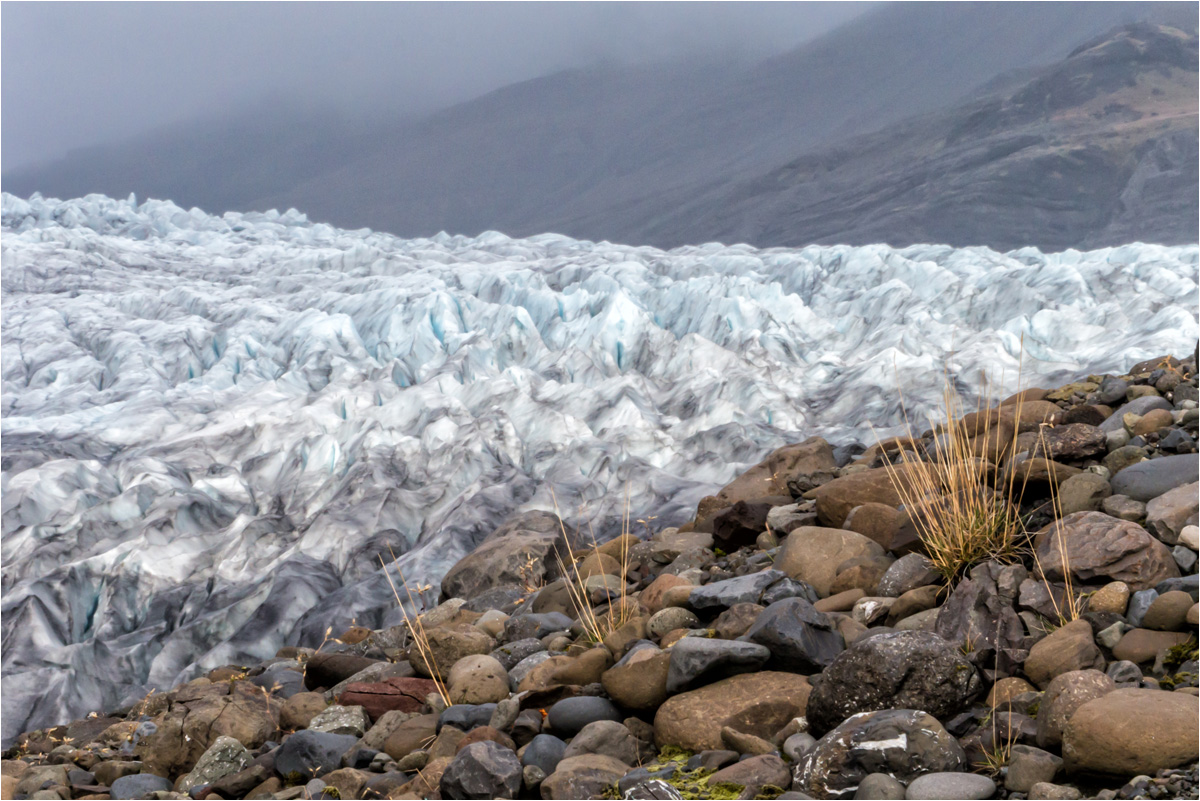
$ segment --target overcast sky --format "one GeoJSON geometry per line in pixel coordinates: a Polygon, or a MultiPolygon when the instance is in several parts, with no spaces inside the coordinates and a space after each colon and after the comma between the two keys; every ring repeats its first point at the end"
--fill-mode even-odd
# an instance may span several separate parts
{"type": "Polygon", "coordinates": [[[753,58],[773,54],[815,37],[867,9],[864,3],[54,3],[7,1],[0,5],[0,72],[4,169],[54,159],[72,148],[120,139],[154,127],[250,102],[266,94],[296,95],[318,103],[336,102],[366,112],[388,105],[420,112],[462,101],[509,83],[596,61],[663,60],[699,53],[740,52],[753,58]]]}

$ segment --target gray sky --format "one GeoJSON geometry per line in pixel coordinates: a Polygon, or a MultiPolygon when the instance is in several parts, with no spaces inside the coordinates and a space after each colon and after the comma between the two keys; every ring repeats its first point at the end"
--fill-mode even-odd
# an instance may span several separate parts
{"type": "Polygon", "coordinates": [[[817,36],[867,9],[867,4],[835,3],[52,3],[4,1],[0,7],[0,74],[4,169],[57,158],[73,148],[120,139],[155,127],[247,103],[266,94],[296,95],[318,104],[333,102],[363,113],[400,108],[417,113],[459,102],[512,82],[598,61],[655,61],[697,54],[740,52],[753,58],[770,55],[817,36]]]}

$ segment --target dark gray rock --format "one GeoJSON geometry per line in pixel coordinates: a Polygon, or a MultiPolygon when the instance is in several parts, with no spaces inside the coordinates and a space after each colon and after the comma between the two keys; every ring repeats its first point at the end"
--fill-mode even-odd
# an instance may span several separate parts
{"type": "Polygon", "coordinates": [[[437,729],[439,733],[444,726],[449,725],[464,732],[468,732],[480,726],[488,725],[497,707],[497,703],[488,703],[484,704],[455,704],[445,709],[438,718],[437,729]]]}
{"type": "Polygon", "coordinates": [[[145,773],[120,777],[113,782],[110,789],[110,797],[115,801],[147,798],[154,792],[172,790],[173,784],[167,778],[145,773]]]}
{"type": "Polygon", "coordinates": [[[810,678],[813,690],[808,700],[807,713],[811,731],[817,735],[828,732],[856,713],[888,709],[921,709],[939,719],[948,719],[962,710],[983,688],[976,670],[955,646],[932,632],[918,631],[902,631],[857,641],[835,659],[825,671],[810,678]]]}
{"type": "Polygon", "coordinates": [[[250,683],[268,690],[276,698],[285,699],[305,690],[303,669],[292,669],[296,664],[291,662],[283,664],[270,666],[260,674],[247,679],[250,683]]]}
{"type": "Polygon", "coordinates": [[[1111,483],[1114,494],[1121,494],[1140,501],[1149,501],[1177,487],[1200,480],[1200,454],[1179,454],[1141,462],[1128,466],[1112,477],[1111,483]]]}
{"type": "Polygon", "coordinates": [[[524,658],[514,666],[508,670],[510,690],[515,693],[520,683],[530,671],[539,664],[555,655],[554,653],[544,650],[532,654],[524,658]]]}
{"type": "Polygon", "coordinates": [[[1126,660],[1121,660],[1110,663],[1106,670],[1106,674],[1118,687],[1125,685],[1140,687],[1143,677],[1142,671],[1136,663],[1126,660]]]}
{"type": "Polygon", "coordinates": [[[523,660],[532,655],[546,650],[545,646],[538,638],[526,638],[502,645],[492,651],[490,655],[499,661],[506,671],[510,671],[523,660]]]}
{"type": "Polygon", "coordinates": [[[1170,453],[1184,454],[1195,452],[1196,448],[1196,442],[1189,434],[1181,429],[1171,429],[1167,435],[1161,438],[1158,444],[1160,450],[1170,453]]]}
{"type": "Polygon", "coordinates": [[[786,577],[783,572],[771,568],[760,572],[711,583],[694,589],[689,595],[688,604],[695,609],[727,608],[738,603],[758,603],[766,589],[786,577]]]}
{"type": "Polygon", "coordinates": [[[499,743],[489,740],[484,740],[469,744],[461,749],[446,768],[440,780],[441,797],[448,799],[514,799],[522,787],[522,765],[514,752],[499,743]]]}
{"type": "Polygon", "coordinates": [[[730,676],[759,669],[770,659],[771,653],[765,646],[732,640],[707,639],[698,637],[687,637],[675,643],[670,652],[666,691],[673,694],[698,685],[711,683],[730,676]]]}
{"type": "Polygon", "coordinates": [[[571,618],[560,612],[546,612],[517,615],[507,619],[504,624],[504,641],[511,642],[532,638],[537,639],[554,632],[569,630],[574,623],[571,618]]]}
{"type": "Polygon", "coordinates": [[[890,709],[855,715],[824,735],[796,766],[792,788],[822,798],[849,795],[871,773],[887,773],[902,783],[910,783],[917,777],[930,772],[950,772],[964,770],[967,765],[966,755],[956,740],[928,713],[911,709],[890,709]]]}
{"type": "Polygon", "coordinates": [[[809,583],[786,577],[771,585],[763,594],[759,603],[765,607],[787,598],[801,598],[812,604],[819,600],[819,596],[815,589],[809,583]]]}
{"type": "Polygon", "coordinates": [[[352,736],[306,730],[301,730],[289,736],[275,752],[275,770],[284,778],[294,773],[307,778],[316,778],[341,767],[342,755],[358,742],[358,738],[352,736]]]}
{"type": "Polygon", "coordinates": [[[1181,591],[1188,592],[1192,597],[1193,601],[1200,601],[1200,576],[1194,574],[1181,577],[1167,579],[1155,585],[1155,591],[1161,595],[1171,591],[1181,591]]]}
{"type": "Polygon", "coordinates": [[[770,652],[772,665],[782,670],[803,673],[819,672],[829,665],[845,648],[844,639],[830,618],[815,609],[809,601],[798,597],[776,601],[765,609],[740,639],[766,647],[770,652]]]}
{"type": "Polygon", "coordinates": [[[1005,778],[1005,788],[1011,792],[1028,793],[1034,784],[1041,782],[1052,782],[1064,762],[1056,755],[1042,749],[1026,745],[1016,744],[1011,747],[1008,769],[1005,778]]]}
{"type": "Polygon", "coordinates": [[[1102,381],[1099,387],[1088,396],[1089,403],[1098,404],[1114,407],[1124,402],[1129,385],[1125,380],[1114,376],[1109,376],[1102,381]]]}
{"type": "Polygon", "coordinates": [[[558,763],[563,757],[567,744],[561,739],[553,735],[543,733],[535,736],[526,747],[521,757],[522,764],[526,766],[533,765],[544,771],[546,775],[552,774],[558,763]]]}
{"type": "Polygon", "coordinates": [[[492,588],[472,597],[463,604],[462,608],[471,611],[481,613],[494,609],[506,612],[524,598],[528,597],[529,593],[515,583],[492,588]]]}
{"type": "Polygon", "coordinates": [[[594,696],[580,696],[560,700],[551,707],[548,713],[547,722],[554,731],[567,737],[573,737],[589,723],[599,720],[623,721],[623,716],[614,704],[609,700],[594,696]]]}
{"type": "Polygon", "coordinates": [[[997,670],[1000,677],[1011,676],[1028,655],[1028,646],[1025,642],[1025,630],[1015,608],[1022,583],[1028,579],[1028,572],[1021,564],[1005,565],[995,562],[987,562],[972,568],[968,578],[960,582],[940,610],[933,631],[948,642],[966,647],[971,663],[997,670]]]}
{"type": "Polygon", "coordinates": [[[910,553],[901,557],[887,569],[877,585],[876,594],[885,597],[898,597],[911,590],[923,586],[942,583],[941,576],[932,569],[932,564],[926,556],[916,553],[910,553]]]}

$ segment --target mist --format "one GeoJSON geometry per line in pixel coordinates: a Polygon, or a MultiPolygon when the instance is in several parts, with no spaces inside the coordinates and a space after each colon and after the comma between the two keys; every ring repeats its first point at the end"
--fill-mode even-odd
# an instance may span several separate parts
{"type": "Polygon", "coordinates": [[[417,115],[458,103],[510,83],[589,64],[671,61],[692,57],[762,58],[812,39],[873,6],[869,3],[62,3],[5,2],[0,21],[3,110],[3,169],[55,160],[73,149],[120,140],[169,124],[235,109],[271,97],[366,118],[399,112],[417,115]]]}

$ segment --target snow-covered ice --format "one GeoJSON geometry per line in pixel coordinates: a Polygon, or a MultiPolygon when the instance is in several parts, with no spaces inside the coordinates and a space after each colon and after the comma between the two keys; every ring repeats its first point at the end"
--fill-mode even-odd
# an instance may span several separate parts
{"type": "Polygon", "coordinates": [[[1003,391],[1015,388],[1023,336],[1025,387],[1086,371],[1118,371],[1143,358],[1191,351],[1197,336],[1197,248],[1144,245],[1052,255],[939,246],[770,249],[709,244],[664,251],[544,235],[518,241],[497,233],[410,240],[310,223],[298,212],[210,216],[157,201],[20,199],[4,194],[2,237],[3,737],[119,704],[230,662],[271,657],[282,644],[321,641],[327,626],[394,624],[400,617],[377,558],[392,548],[409,576],[432,582],[510,512],[551,506],[551,487],[569,519],[613,531],[628,487],[634,516],[657,514],[653,526],[683,522],[700,498],[776,446],[818,433],[838,442],[860,435],[866,422],[900,424],[900,391],[912,416],[937,403],[944,368],[969,393],[981,387],[985,368],[1003,391]]]}

